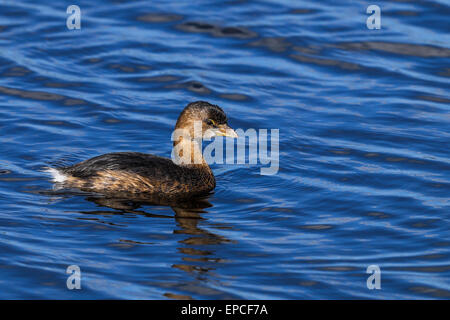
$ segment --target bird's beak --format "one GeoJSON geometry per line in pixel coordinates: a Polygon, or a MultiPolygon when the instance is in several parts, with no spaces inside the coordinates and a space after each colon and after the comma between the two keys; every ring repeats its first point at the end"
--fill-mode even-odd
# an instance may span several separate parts
{"type": "Polygon", "coordinates": [[[225,125],[220,125],[216,131],[216,136],[223,136],[233,138],[238,138],[238,136],[236,132],[230,127],[228,125],[224,124],[225,125]]]}

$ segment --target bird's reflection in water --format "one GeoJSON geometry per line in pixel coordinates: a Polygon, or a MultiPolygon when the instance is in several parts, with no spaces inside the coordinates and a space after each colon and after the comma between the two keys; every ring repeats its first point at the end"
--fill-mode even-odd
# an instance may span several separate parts
{"type": "MultiPolygon", "coordinates": [[[[198,281],[204,281],[208,279],[208,272],[215,269],[218,263],[223,263],[225,259],[218,257],[216,250],[208,248],[204,249],[205,246],[214,245],[230,242],[227,238],[204,229],[199,226],[200,222],[206,219],[203,215],[207,213],[207,209],[213,206],[208,200],[208,196],[184,200],[179,200],[156,198],[137,197],[99,196],[89,196],[85,199],[98,205],[114,209],[116,211],[86,211],[80,212],[86,214],[97,214],[101,215],[108,214],[124,214],[129,213],[156,218],[174,218],[176,222],[176,227],[173,231],[174,234],[185,235],[182,240],[178,241],[180,245],[177,250],[182,256],[180,263],[173,264],[172,267],[187,272],[195,277],[187,282],[178,284],[176,287],[181,287],[185,290],[189,291],[190,286],[197,293],[205,289],[211,294],[211,289],[202,286],[198,281]],[[149,213],[141,207],[150,205],[153,206],[170,206],[175,213],[174,217],[166,215],[149,213]]],[[[166,293],[165,297],[178,297],[178,294],[166,293]]],[[[224,225],[220,228],[230,228],[224,225]]]]}

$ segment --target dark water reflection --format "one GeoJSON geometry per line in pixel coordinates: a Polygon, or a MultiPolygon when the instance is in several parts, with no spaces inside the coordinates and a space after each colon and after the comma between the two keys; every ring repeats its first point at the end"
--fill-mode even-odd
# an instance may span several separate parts
{"type": "MultiPolygon", "coordinates": [[[[199,221],[207,218],[203,217],[208,213],[207,209],[214,206],[208,201],[208,197],[197,198],[181,201],[146,196],[130,197],[116,194],[105,196],[98,195],[85,197],[86,200],[94,203],[98,206],[113,209],[113,211],[96,210],[88,211],[80,211],[80,213],[95,216],[87,218],[78,218],[82,220],[94,220],[99,223],[111,224],[102,220],[102,216],[109,215],[121,215],[132,214],[154,219],[174,219],[176,223],[173,233],[183,237],[178,241],[179,245],[171,249],[174,255],[180,254],[180,261],[171,265],[171,267],[186,272],[194,279],[200,283],[208,279],[208,272],[214,272],[216,264],[224,263],[226,259],[218,256],[217,250],[211,248],[212,244],[216,247],[224,243],[231,242],[227,238],[204,229],[199,226],[199,221]],[[169,206],[173,212],[173,216],[165,214],[154,214],[145,210],[145,206],[156,206],[169,206]]],[[[220,294],[222,298],[233,298],[218,292],[198,286],[191,280],[186,283],[180,283],[176,286],[182,286],[185,291],[194,290],[196,294],[220,294]]],[[[143,242],[130,239],[120,239],[119,247],[126,248],[133,245],[152,245],[152,242],[143,242]]],[[[180,299],[193,299],[188,295],[181,295],[176,293],[166,292],[163,295],[169,298],[180,299]]],[[[231,228],[223,224],[222,228],[231,228]]]]}

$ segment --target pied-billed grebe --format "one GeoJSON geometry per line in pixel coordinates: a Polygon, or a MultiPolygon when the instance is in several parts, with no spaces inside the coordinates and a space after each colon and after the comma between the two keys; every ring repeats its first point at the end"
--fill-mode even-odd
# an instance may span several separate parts
{"type": "Polygon", "coordinates": [[[199,139],[206,137],[220,136],[237,137],[236,132],[228,126],[226,114],[219,106],[201,101],[188,104],[181,113],[177,121],[174,133],[172,137],[174,141],[173,146],[172,156],[176,161],[158,156],[134,152],[120,152],[106,154],[89,159],[69,167],[53,168],[48,170],[53,174],[54,181],[59,183],[66,187],[74,187],[86,191],[105,193],[111,192],[144,193],[158,195],[165,197],[181,197],[192,196],[207,193],[215,188],[215,178],[209,166],[203,158],[199,139]]]}

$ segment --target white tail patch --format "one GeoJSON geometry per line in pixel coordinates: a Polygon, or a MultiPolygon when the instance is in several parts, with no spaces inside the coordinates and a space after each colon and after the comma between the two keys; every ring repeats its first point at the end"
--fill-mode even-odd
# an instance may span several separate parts
{"type": "Polygon", "coordinates": [[[50,173],[52,176],[54,182],[58,182],[60,183],[65,181],[66,179],[67,181],[67,176],[63,174],[63,173],[58,170],[54,168],[47,168],[43,171],[50,173]]]}

